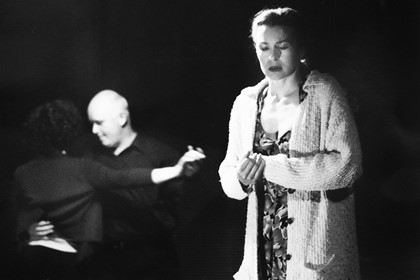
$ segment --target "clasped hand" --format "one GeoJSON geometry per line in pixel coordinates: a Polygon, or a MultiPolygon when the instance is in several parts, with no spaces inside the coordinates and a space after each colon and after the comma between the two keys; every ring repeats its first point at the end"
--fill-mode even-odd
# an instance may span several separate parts
{"type": "Polygon", "coordinates": [[[247,185],[254,184],[261,176],[265,166],[265,161],[261,155],[262,154],[252,153],[249,150],[242,158],[239,162],[239,164],[237,167],[237,178],[243,185],[247,185]]]}
{"type": "Polygon", "coordinates": [[[47,238],[47,236],[53,233],[54,233],[54,227],[51,223],[50,221],[40,221],[38,222],[33,224],[29,227],[28,232],[31,241],[32,240],[38,240],[47,238]]]}
{"type": "Polygon", "coordinates": [[[181,168],[181,175],[188,177],[190,177],[193,175],[200,169],[202,162],[206,157],[203,150],[201,148],[197,147],[198,148],[193,148],[192,146],[188,146],[188,151],[179,159],[177,164],[175,165],[181,168]]]}

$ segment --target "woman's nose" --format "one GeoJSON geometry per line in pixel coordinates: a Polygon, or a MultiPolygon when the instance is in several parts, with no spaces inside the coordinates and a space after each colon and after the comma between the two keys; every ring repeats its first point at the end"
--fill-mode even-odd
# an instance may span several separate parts
{"type": "Polygon", "coordinates": [[[279,50],[275,49],[273,49],[270,54],[270,59],[272,59],[274,61],[280,60],[279,59],[281,55],[281,52],[279,50]]]}

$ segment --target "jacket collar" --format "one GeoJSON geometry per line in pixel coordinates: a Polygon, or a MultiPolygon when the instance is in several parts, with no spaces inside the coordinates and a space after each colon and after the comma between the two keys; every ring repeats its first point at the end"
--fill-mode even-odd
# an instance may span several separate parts
{"type": "MultiPolygon", "coordinates": [[[[303,86],[304,91],[309,93],[309,87],[314,86],[322,84],[325,82],[326,75],[320,73],[316,70],[312,70],[308,76],[303,86]]],[[[259,93],[263,90],[268,86],[268,78],[264,78],[264,79],[254,86],[249,87],[245,88],[241,91],[241,95],[248,97],[252,99],[256,99],[259,93]]]]}
{"type": "MultiPolygon", "coordinates": [[[[308,93],[309,93],[309,91],[310,87],[318,85],[324,84],[327,79],[328,79],[328,75],[327,74],[323,74],[317,71],[318,70],[313,70],[309,73],[308,77],[303,85],[303,90],[308,93]]],[[[268,78],[263,78],[259,83],[254,86],[249,87],[245,88],[241,91],[241,95],[256,100],[259,93],[265,89],[268,85],[268,78]]]]}

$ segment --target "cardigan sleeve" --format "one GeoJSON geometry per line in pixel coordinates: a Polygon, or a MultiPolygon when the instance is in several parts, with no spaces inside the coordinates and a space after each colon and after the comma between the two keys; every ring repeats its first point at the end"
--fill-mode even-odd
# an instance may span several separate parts
{"type": "MultiPolygon", "coordinates": [[[[349,107],[345,98],[338,87],[339,92],[330,92],[330,100],[326,103],[328,108],[322,110],[322,114],[326,114],[325,119],[327,120],[323,149],[314,153],[300,154],[295,157],[288,158],[286,155],[279,155],[266,157],[266,166],[264,174],[267,180],[289,188],[311,191],[322,190],[336,189],[350,186],[360,175],[362,171],[361,164],[362,159],[359,140],[356,126],[349,107]]],[[[334,87],[329,87],[329,91],[334,91],[334,87]]],[[[303,138],[296,141],[305,141],[303,138]]],[[[309,140],[312,135],[308,135],[309,140]]]]}
{"type": "Polygon", "coordinates": [[[239,102],[238,97],[234,103],[231,111],[229,125],[229,132],[227,150],[226,155],[219,168],[219,172],[220,180],[223,190],[227,196],[234,199],[241,200],[247,197],[248,195],[243,189],[237,177],[236,169],[239,159],[240,155],[238,153],[240,142],[239,128],[240,123],[237,119],[239,118],[239,102]]]}

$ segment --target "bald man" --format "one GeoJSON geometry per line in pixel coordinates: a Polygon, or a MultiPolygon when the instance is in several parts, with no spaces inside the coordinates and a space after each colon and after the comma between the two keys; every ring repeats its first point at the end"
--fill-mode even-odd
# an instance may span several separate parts
{"type": "MultiPolygon", "coordinates": [[[[152,187],[133,190],[125,189],[118,191],[102,192],[100,198],[103,206],[104,218],[104,249],[99,256],[99,266],[103,272],[100,278],[112,276],[112,279],[176,279],[178,267],[177,255],[172,240],[171,232],[176,222],[176,203],[183,184],[182,180],[170,180],[169,183],[163,184],[158,188],[152,187]]],[[[171,169],[180,157],[175,150],[160,142],[135,131],[132,126],[127,100],[115,91],[109,90],[104,90],[95,95],[90,102],[87,111],[89,120],[92,125],[92,133],[95,134],[104,148],[93,157],[97,160],[110,167],[118,169],[137,167],[150,168],[152,180],[157,183],[176,177],[193,175],[198,169],[197,161],[190,162],[180,175],[179,170],[171,169]]],[[[189,147],[191,156],[201,155],[201,150],[196,151],[189,147]]]]}

